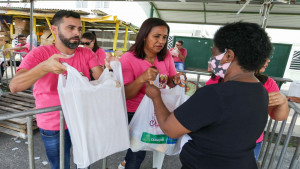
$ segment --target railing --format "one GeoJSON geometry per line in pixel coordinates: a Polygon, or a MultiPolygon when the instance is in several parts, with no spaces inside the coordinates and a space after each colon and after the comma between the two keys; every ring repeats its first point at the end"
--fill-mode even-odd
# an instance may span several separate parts
{"type": "Polygon", "coordinates": [[[187,74],[193,74],[197,75],[196,85],[198,86],[199,84],[200,79],[200,75],[209,76],[211,76],[211,73],[207,72],[192,71],[188,70],[177,70],[177,72],[181,72],[187,74]]]}
{"type": "MultiPolygon", "coordinates": [[[[296,122],[297,119],[300,114],[300,110],[299,106],[295,103],[289,101],[290,113],[294,113],[292,119],[289,121],[288,119],[281,122],[281,126],[276,139],[274,147],[273,147],[271,151],[271,146],[273,143],[274,138],[278,123],[278,121],[273,120],[270,118],[268,122],[267,127],[260,154],[257,163],[259,168],[262,169],[270,169],[275,167],[275,169],[282,169],[282,166],[284,158],[286,154],[288,145],[289,145],[292,134],[293,133],[296,122]],[[280,155],[277,159],[277,164],[275,161],[275,156],[277,153],[279,149],[279,145],[282,138],[283,134],[285,131],[286,128],[287,130],[285,140],[281,150],[280,155]],[[289,127],[287,128],[286,127],[287,121],[290,122],[289,127]]],[[[289,169],[296,169],[297,162],[299,162],[300,148],[300,139],[298,136],[298,144],[295,151],[292,159],[289,166],[289,169]]]]}
{"type": "MultiPolygon", "coordinates": [[[[8,86],[9,82],[9,79],[12,78],[13,78],[16,73],[17,67],[17,63],[16,56],[19,55],[19,59],[18,61],[22,62],[22,58],[21,55],[24,55],[28,53],[22,52],[9,52],[9,59],[6,59],[4,55],[3,58],[4,66],[4,71],[5,71],[3,75],[4,75],[4,77],[0,76],[0,83],[3,85],[8,86]],[[6,63],[8,62],[9,63],[11,70],[10,74],[8,74],[8,70],[7,69],[8,67],[6,63]],[[4,80],[7,83],[3,83],[4,80]]],[[[2,67],[0,70],[1,76],[2,74],[2,67]]],[[[1,64],[0,66],[2,66],[1,61],[0,65],[1,64]]],[[[2,51],[1,52],[2,54],[2,51]]]]}
{"type": "MultiPolygon", "coordinates": [[[[5,120],[7,120],[13,118],[22,117],[26,117],[27,119],[27,133],[28,143],[29,163],[29,169],[35,169],[34,156],[34,147],[33,136],[33,132],[32,125],[33,127],[32,116],[38,114],[39,114],[56,111],[60,111],[60,169],[64,169],[64,151],[65,125],[65,121],[62,110],[61,106],[54,106],[56,107],[52,107],[27,111],[13,113],[1,114],[0,117],[0,121],[5,120]]],[[[106,158],[104,158],[103,161],[102,168],[106,168],[107,163],[106,162],[106,158]]]]}
{"type": "MultiPolygon", "coordinates": [[[[211,76],[211,73],[210,73],[206,71],[200,72],[202,71],[198,71],[182,70],[177,70],[177,72],[182,72],[188,74],[192,74],[197,75],[197,79],[196,82],[197,86],[198,86],[201,74],[202,75],[207,76],[211,76]]],[[[293,80],[288,78],[272,77],[271,77],[274,81],[275,79],[275,81],[279,87],[280,88],[283,83],[289,82],[293,82],[293,80]]]]}
{"type": "MultiPolygon", "coordinates": [[[[18,117],[27,117],[28,139],[29,166],[30,169],[35,169],[34,156],[33,152],[34,147],[32,125],[32,115],[50,112],[55,111],[60,111],[60,168],[63,169],[64,167],[64,129],[65,123],[62,111],[61,106],[55,106],[57,107],[52,107],[40,109],[29,111],[20,112],[5,114],[0,115],[0,121],[18,117]]],[[[279,149],[279,143],[283,134],[286,124],[287,120],[283,121],[278,135],[276,141],[274,148],[271,151],[271,146],[274,135],[278,122],[273,120],[269,120],[268,124],[260,155],[259,154],[258,164],[259,168],[262,169],[266,168],[270,169],[276,163],[274,162],[276,153],[279,149]],[[269,132],[273,121],[274,121],[273,127],[271,133],[269,132]],[[266,162],[269,157],[269,163],[266,162]],[[272,155],[268,154],[272,151],[272,155]]],[[[290,108],[294,111],[293,117],[289,126],[285,141],[282,149],[281,150],[279,159],[277,161],[276,169],[281,169],[282,163],[284,158],[286,154],[287,147],[290,141],[298,115],[300,115],[300,108],[294,103],[289,103],[290,108]]],[[[299,161],[300,149],[300,139],[298,138],[299,142],[297,147],[294,153],[293,158],[290,163],[289,169],[295,169],[298,161],[299,161]]],[[[102,168],[106,168],[106,159],[103,159],[102,168]]]]}

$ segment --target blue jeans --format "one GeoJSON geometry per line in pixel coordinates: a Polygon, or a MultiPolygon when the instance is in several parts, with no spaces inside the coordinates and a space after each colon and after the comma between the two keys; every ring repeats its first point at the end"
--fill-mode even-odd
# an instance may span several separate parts
{"type": "MultiPolygon", "coordinates": [[[[146,151],[131,152],[133,151],[130,149],[129,148],[126,154],[125,161],[126,161],[125,168],[126,169],[139,169],[141,164],[143,161],[145,157],[146,153],[146,151]]],[[[128,122],[130,123],[131,120],[134,114],[135,113],[132,113],[128,112],[128,122]]]]}
{"type": "Polygon", "coordinates": [[[174,62],[175,66],[177,70],[184,70],[184,63],[182,62],[174,62]]]}
{"type": "Polygon", "coordinates": [[[263,142],[258,142],[260,143],[256,143],[256,146],[254,150],[254,155],[256,160],[258,160],[258,157],[261,149],[262,143],[263,142]]]}
{"type": "MultiPolygon", "coordinates": [[[[40,129],[40,133],[45,147],[47,156],[49,161],[51,165],[51,169],[59,169],[60,164],[59,151],[59,147],[60,131],[55,131],[40,129]]],[[[70,137],[69,132],[68,130],[65,130],[65,166],[64,164],[65,169],[70,169],[70,155],[71,141],[70,137]]]]}

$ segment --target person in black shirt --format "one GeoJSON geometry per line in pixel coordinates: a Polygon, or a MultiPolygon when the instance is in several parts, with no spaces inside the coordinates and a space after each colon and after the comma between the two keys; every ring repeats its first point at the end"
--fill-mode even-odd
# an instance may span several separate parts
{"type": "Polygon", "coordinates": [[[260,69],[269,57],[271,53],[272,47],[270,40],[266,32],[259,25],[252,23],[238,22],[226,25],[218,30],[214,37],[214,45],[212,49],[211,67],[215,75],[224,78],[224,83],[218,84],[214,84],[200,88],[192,97],[179,107],[172,113],[169,112],[162,101],[159,89],[152,85],[148,85],[146,89],[146,93],[153,101],[158,122],[160,127],[165,134],[172,138],[177,138],[187,133],[192,139],[185,144],[180,154],[180,158],[182,165],[182,169],[257,169],[257,167],[253,152],[256,140],[263,131],[268,119],[268,94],[264,87],[254,75],[255,71],[260,69]]]}

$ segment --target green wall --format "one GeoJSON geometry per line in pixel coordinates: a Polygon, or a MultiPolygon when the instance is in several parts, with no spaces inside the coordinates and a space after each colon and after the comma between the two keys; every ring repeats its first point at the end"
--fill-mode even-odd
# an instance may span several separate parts
{"type": "MultiPolygon", "coordinates": [[[[176,41],[181,40],[185,41],[183,47],[187,49],[187,57],[185,61],[185,69],[190,70],[195,70],[195,69],[200,71],[207,70],[207,63],[209,59],[211,56],[211,47],[213,46],[213,42],[212,39],[204,38],[192,37],[174,36],[173,45],[174,46],[176,42],[176,41]]],[[[284,73],[290,53],[292,46],[291,44],[285,44],[273,43],[273,52],[271,56],[271,61],[269,64],[268,68],[266,70],[265,74],[269,76],[279,77],[283,77],[284,73]]]]}

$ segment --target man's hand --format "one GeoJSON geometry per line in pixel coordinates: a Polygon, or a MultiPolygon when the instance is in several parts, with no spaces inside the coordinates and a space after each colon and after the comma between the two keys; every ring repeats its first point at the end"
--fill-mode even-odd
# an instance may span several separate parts
{"type": "Polygon", "coordinates": [[[153,100],[154,99],[161,96],[161,92],[160,91],[156,86],[152,85],[147,85],[146,89],[145,90],[146,95],[153,100]]]}
{"type": "Polygon", "coordinates": [[[60,74],[64,72],[67,68],[58,60],[61,59],[68,59],[69,57],[59,54],[55,54],[53,55],[41,64],[43,64],[43,71],[45,71],[47,73],[51,72],[56,74],[60,74]]]}

